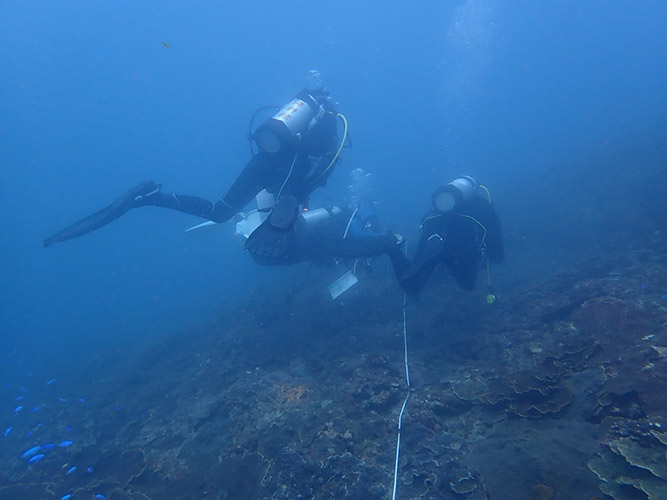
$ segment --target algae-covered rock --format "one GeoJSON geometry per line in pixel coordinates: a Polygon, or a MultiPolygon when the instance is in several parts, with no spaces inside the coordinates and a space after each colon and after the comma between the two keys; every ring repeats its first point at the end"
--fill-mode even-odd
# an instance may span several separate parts
{"type": "Polygon", "coordinates": [[[453,384],[452,390],[456,396],[465,401],[478,402],[483,396],[487,395],[489,391],[485,381],[480,378],[471,378],[465,379],[453,384]]]}
{"type": "Polygon", "coordinates": [[[659,440],[662,444],[667,446],[667,433],[661,432],[652,429],[651,433],[655,438],[659,440]]]}
{"type": "Polygon", "coordinates": [[[530,391],[523,394],[515,401],[508,405],[508,410],[521,417],[534,418],[539,418],[548,414],[557,414],[572,402],[572,391],[566,386],[562,386],[544,395],[538,391],[530,391]]]}
{"type": "Polygon", "coordinates": [[[617,500],[630,500],[637,499],[662,500],[667,498],[667,459],[666,455],[667,447],[663,442],[654,436],[654,432],[645,431],[651,424],[643,422],[629,424],[626,420],[619,419],[617,423],[612,425],[612,432],[624,434],[608,441],[607,448],[597,457],[588,462],[589,469],[597,475],[601,482],[600,489],[606,494],[617,500]]]}
{"type": "Polygon", "coordinates": [[[636,478],[621,478],[622,481],[626,481],[636,489],[641,491],[646,494],[647,498],[650,500],[662,500],[667,498],[667,487],[664,481],[654,477],[647,477],[642,479],[636,478]]]}
{"type": "Polygon", "coordinates": [[[658,445],[650,446],[639,444],[630,438],[621,438],[608,444],[614,452],[623,456],[629,464],[649,471],[654,475],[664,480],[667,480],[667,460],[665,456],[667,449],[663,444],[656,440],[651,440],[658,445]]]}
{"type": "Polygon", "coordinates": [[[621,457],[607,450],[606,450],[588,462],[588,467],[601,481],[599,487],[602,492],[617,500],[646,500],[646,495],[627,482],[627,474],[634,474],[630,465],[621,457]]]}
{"type": "Polygon", "coordinates": [[[463,495],[468,494],[474,491],[478,487],[474,479],[471,475],[466,475],[468,476],[461,477],[451,481],[449,483],[450,488],[456,493],[463,495]]]}

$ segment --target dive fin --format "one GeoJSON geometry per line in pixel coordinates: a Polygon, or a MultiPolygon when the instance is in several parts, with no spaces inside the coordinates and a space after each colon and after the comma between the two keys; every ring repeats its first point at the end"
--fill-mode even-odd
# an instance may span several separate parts
{"type": "Polygon", "coordinates": [[[210,220],[191,227],[185,230],[185,233],[189,233],[189,232],[207,228],[211,226],[214,226],[218,224],[217,222],[211,221],[210,220]]]}
{"type": "Polygon", "coordinates": [[[83,235],[107,224],[118,218],[135,206],[140,206],[141,201],[144,197],[153,193],[159,190],[160,186],[151,181],[146,181],[136,186],[125,193],[114,201],[108,206],[80,220],[47,238],[43,242],[44,247],[78,237],[83,235]]]}

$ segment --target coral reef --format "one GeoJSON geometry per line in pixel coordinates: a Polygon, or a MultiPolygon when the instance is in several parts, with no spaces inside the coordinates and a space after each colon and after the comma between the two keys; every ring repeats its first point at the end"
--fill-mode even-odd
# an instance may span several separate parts
{"type": "Polygon", "coordinates": [[[641,498],[653,500],[658,500],[667,497],[667,434],[662,431],[662,423],[654,421],[650,422],[644,420],[632,422],[622,418],[613,419],[604,444],[604,449],[588,462],[589,469],[597,475],[601,482],[600,489],[606,494],[617,500],[621,500],[641,498]]]}
{"type": "MultiPolygon", "coordinates": [[[[0,452],[0,498],[91,498],[102,492],[109,500],[128,499],[378,499],[390,497],[393,478],[397,417],[406,391],[403,359],[402,296],[382,293],[389,284],[378,280],[336,302],[312,290],[298,293],[288,305],[277,297],[257,297],[222,314],[216,324],[117,359],[81,369],[96,376],[71,387],[86,403],[47,401],[34,413],[14,416],[0,452]],[[20,456],[36,444],[60,442],[64,431],[74,444],[48,451],[40,462],[28,466],[20,456]]],[[[667,379],[666,269],[662,243],[638,263],[628,256],[584,263],[532,289],[505,295],[491,308],[478,298],[444,286],[407,305],[412,392],[403,420],[401,456],[399,464],[399,498],[551,500],[598,497],[603,494],[616,499],[667,499],[666,443],[667,379]]]]}

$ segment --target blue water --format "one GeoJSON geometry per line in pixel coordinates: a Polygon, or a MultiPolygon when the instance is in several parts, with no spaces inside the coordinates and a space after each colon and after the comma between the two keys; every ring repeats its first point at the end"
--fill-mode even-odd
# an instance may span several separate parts
{"type": "MultiPolygon", "coordinates": [[[[187,215],[150,207],[133,211],[92,234],[44,249],[44,237],[104,206],[128,188],[147,178],[161,183],[166,191],[192,194],[215,200],[224,194],[250,156],[245,136],[250,116],[260,106],[285,103],[304,85],[308,70],[319,69],[339,108],[349,120],[352,145],[326,187],[314,194],[313,203],[344,198],[351,169],[362,168],[374,174],[373,192],[384,223],[416,244],[418,219],[428,210],[432,191],[458,174],[471,174],[490,187],[504,226],[507,259],[498,273],[497,287],[509,289],[540,281],[567,266],[600,254],[651,231],[664,229],[667,127],[667,6],[665,2],[404,1],[274,2],[27,2],[8,0],[0,4],[0,214],[0,381],[14,388],[33,384],[42,388],[54,377],[81,376],[83,366],[91,378],[106,352],[128,353],[149,341],[214,321],[221,307],[260,292],[270,294],[296,270],[257,268],[230,223],[195,238],[183,231],[201,220],[187,215]]],[[[5,406],[10,415],[19,402],[13,401],[5,406]]]]}

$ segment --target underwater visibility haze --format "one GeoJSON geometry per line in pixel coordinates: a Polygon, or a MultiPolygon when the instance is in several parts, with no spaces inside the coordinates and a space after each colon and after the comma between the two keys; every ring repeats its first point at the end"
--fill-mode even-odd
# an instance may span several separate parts
{"type": "MultiPolygon", "coordinates": [[[[1,207],[0,381],[0,499],[514,499],[667,499],[667,227],[667,4],[659,1],[500,1],[495,0],[320,2],[31,2],[8,0],[0,5],[1,207]],[[274,115],[287,124],[298,108],[279,108],[298,96],[323,108],[296,136],[300,147],[326,116],[334,126],[335,148],[287,160],[288,176],[275,185],[278,202],[302,169],[321,169],[308,197],[309,211],[333,218],[342,208],[344,237],[355,232],[354,217],[373,207],[360,235],[370,231],[392,243],[390,250],[308,245],[301,262],[267,267],[262,260],[275,250],[244,236],[239,217],[186,233],[207,218],[163,208],[173,192],[218,202],[238,178],[253,155],[264,176],[277,176],[255,132],[274,115]],[[467,291],[456,273],[460,254],[427,268],[429,276],[417,294],[408,289],[395,249],[405,252],[413,267],[440,236],[424,237],[438,189],[453,181],[457,190],[471,184],[500,218],[505,257],[493,260],[491,227],[476,215],[465,215],[483,241],[474,249],[475,288],[467,291]],[[110,205],[120,217],[84,235],[44,247],[45,238],[110,205]],[[161,186],[162,205],[131,196],[133,205],[109,204],[147,179],[161,186]]],[[[272,237],[283,232],[277,201],[262,226],[272,237]]],[[[255,208],[254,202],[228,210],[246,214],[255,208]]]]}

